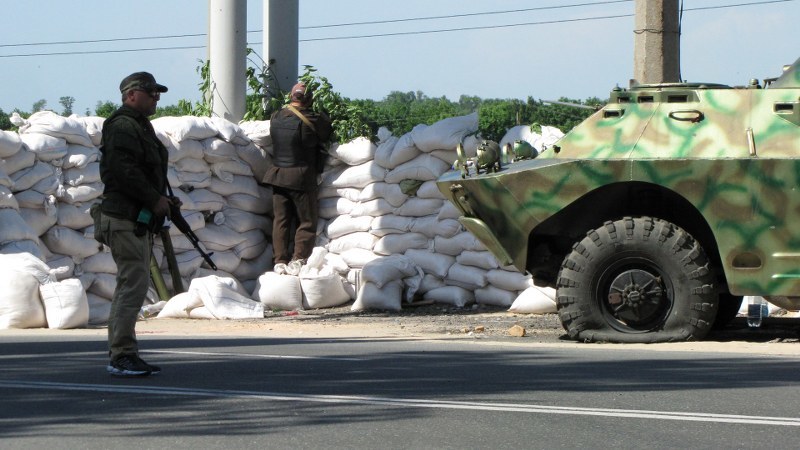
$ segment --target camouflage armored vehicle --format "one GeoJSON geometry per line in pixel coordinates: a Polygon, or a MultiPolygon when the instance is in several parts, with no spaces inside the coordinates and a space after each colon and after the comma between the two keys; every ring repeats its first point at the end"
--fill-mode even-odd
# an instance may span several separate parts
{"type": "Polygon", "coordinates": [[[744,295],[763,296],[775,304],[800,305],[800,58],[776,79],[752,80],[743,88],[710,83],[675,83],[614,88],[608,104],[565,135],[557,143],[533,158],[515,161],[516,149],[483,145],[476,158],[459,161],[460,169],[448,172],[438,179],[439,190],[464,213],[459,221],[491,250],[499,262],[531,273],[537,284],[556,287],[559,318],[571,338],[582,341],[629,342],[659,342],[702,339],[714,324],[728,323],[737,313],[744,295]]]}

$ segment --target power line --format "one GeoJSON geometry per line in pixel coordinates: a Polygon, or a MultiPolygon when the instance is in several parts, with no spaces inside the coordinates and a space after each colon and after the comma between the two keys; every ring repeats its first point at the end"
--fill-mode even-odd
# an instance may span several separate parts
{"type": "MultiPolygon", "coordinates": [[[[602,16],[509,24],[416,31],[387,33],[380,33],[361,35],[300,39],[299,42],[310,42],[413,35],[477,30],[553,24],[631,17],[635,14],[622,14],[618,15],[602,16]]],[[[147,51],[199,49],[207,47],[206,46],[184,46],[110,50],[55,52],[47,52],[23,54],[0,55],[0,58],[43,56],[54,56],[121,53],[147,51]]],[[[206,37],[207,33],[187,34],[90,40],[11,44],[0,44],[0,48],[5,47],[47,45],[77,44],[157,39],[164,39],[194,37],[206,37]]],[[[693,11],[752,6],[768,4],[792,2],[798,0],[762,0],[735,4],[688,8],[683,11],[693,11]]],[[[634,0],[610,0],[605,2],[587,3],[547,7],[529,8],[525,10],[562,8],[628,2],[634,0]]],[[[499,14],[523,10],[501,11],[422,18],[399,19],[395,21],[426,20],[436,18],[469,16],[476,15],[499,14]]],[[[359,22],[354,24],[372,24],[383,23],[391,21],[359,22]]],[[[352,24],[331,24],[333,25],[317,26],[317,28],[350,25],[352,24]]],[[[247,33],[260,32],[263,30],[254,30],[247,33]]]]}
{"type": "Polygon", "coordinates": [[[597,2],[566,5],[540,7],[500,11],[496,11],[435,16],[395,19],[390,20],[370,21],[323,25],[299,27],[301,29],[314,29],[338,27],[348,26],[396,23],[413,21],[434,20],[456,18],[479,16],[504,14],[556,9],[561,9],[585,6],[601,5],[631,2],[635,0],[610,0],[597,2]]]}

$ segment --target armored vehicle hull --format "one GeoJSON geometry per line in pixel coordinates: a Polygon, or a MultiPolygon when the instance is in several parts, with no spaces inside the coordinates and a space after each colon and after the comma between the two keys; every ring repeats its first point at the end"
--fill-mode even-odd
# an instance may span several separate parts
{"type": "Polygon", "coordinates": [[[800,58],[778,78],[740,88],[708,83],[680,83],[635,86],[612,90],[609,103],[534,158],[495,166],[461,161],[461,170],[450,171],[438,179],[439,190],[464,213],[459,221],[493,252],[499,262],[531,273],[538,284],[556,287],[559,316],[570,337],[581,341],[650,342],[702,339],[714,324],[724,324],[734,317],[745,295],[764,296],[786,304],[800,304],[800,58]]]}

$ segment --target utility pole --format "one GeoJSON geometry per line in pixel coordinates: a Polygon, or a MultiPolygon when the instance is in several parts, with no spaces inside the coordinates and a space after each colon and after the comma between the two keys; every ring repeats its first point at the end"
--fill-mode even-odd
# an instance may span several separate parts
{"type": "Polygon", "coordinates": [[[680,62],[680,29],[678,0],[636,0],[635,5],[634,54],[634,81],[643,84],[650,84],[681,81],[680,62]]]}
{"type": "Polygon", "coordinates": [[[223,118],[236,123],[242,119],[246,110],[246,0],[209,0],[209,40],[208,44],[211,100],[213,115],[223,118]]]}
{"type": "Polygon", "coordinates": [[[299,4],[298,0],[263,0],[263,53],[265,62],[270,68],[274,77],[272,81],[278,85],[273,88],[278,88],[284,92],[288,92],[297,81],[298,73],[298,50],[299,4]]]}

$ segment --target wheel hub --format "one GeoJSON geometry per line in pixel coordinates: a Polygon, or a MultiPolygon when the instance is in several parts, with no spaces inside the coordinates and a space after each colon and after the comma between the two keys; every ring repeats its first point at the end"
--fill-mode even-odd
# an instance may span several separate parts
{"type": "Polygon", "coordinates": [[[661,277],[646,270],[638,269],[630,269],[622,272],[616,276],[609,286],[608,297],[608,302],[613,316],[630,326],[635,326],[647,323],[656,317],[662,310],[663,303],[666,299],[661,277]]]}

